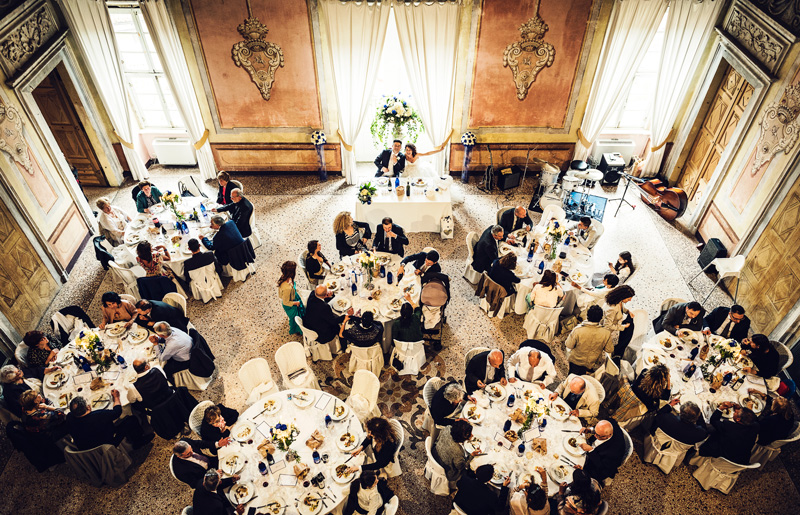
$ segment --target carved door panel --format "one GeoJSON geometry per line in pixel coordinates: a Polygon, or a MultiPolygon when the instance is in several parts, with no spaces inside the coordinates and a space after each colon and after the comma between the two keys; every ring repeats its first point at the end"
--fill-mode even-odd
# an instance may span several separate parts
{"type": "Polygon", "coordinates": [[[752,321],[754,332],[769,334],[800,298],[800,180],[798,180],[748,255],[741,278],[739,294],[739,303],[743,305],[752,321]]]}
{"type": "Polygon", "coordinates": [[[58,290],[58,284],[49,272],[45,265],[19,226],[14,220],[4,204],[0,204],[0,309],[18,333],[23,334],[36,326],[58,290]]]}
{"type": "Polygon", "coordinates": [[[53,71],[34,89],[32,93],[46,121],[70,167],[77,168],[79,182],[84,185],[108,185],[95,153],[81,122],[57,72],[53,71]]]}

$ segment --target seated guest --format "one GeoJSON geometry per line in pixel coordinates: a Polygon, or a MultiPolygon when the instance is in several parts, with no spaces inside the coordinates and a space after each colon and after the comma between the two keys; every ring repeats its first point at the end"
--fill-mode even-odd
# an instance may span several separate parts
{"type": "Polygon", "coordinates": [[[135,405],[138,407],[150,409],[164,402],[175,392],[168,382],[165,372],[159,368],[151,368],[147,361],[136,358],[132,364],[133,368],[137,375],[133,386],[139,398],[135,405]]]}
{"type": "Polygon", "coordinates": [[[68,431],[79,450],[88,450],[104,444],[119,445],[126,437],[136,449],[144,445],[152,439],[154,435],[144,436],[138,420],[132,416],[121,418],[122,410],[119,391],[112,388],[113,408],[109,409],[92,410],[91,404],[82,396],[77,396],[70,401],[69,405],[70,411],[67,418],[68,431]]]}
{"type": "Polygon", "coordinates": [[[278,294],[281,301],[281,305],[289,320],[289,328],[290,334],[302,334],[301,328],[296,324],[296,316],[302,316],[303,310],[302,302],[297,290],[295,278],[297,264],[293,261],[285,261],[281,266],[281,275],[278,281],[278,294]]]}
{"type": "Polygon", "coordinates": [[[558,385],[554,393],[548,395],[551,401],[560,396],[566,403],[571,408],[570,415],[585,419],[591,419],[597,417],[600,405],[598,396],[593,388],[587,388],[586,381],[581,377],[570,374],[563,382],[558,385]]]}
{"type": "Polygon", "coordinates": [[[499,506],[505,506],[508,493],[508,485],[510,481],[510,476],[505,478],[499,494],[488,483],[494,475],[494,465],[486,464],[478,467],[473,474],[468,472],[463,474],[457,485],[458,490],[452,502],[468,515],[484,515],[493,514],[499,506]]]}
{"type": "Polygon", "coordinates": [[[616,275],[620,284],[624,284],[633,273],[635,269],[632,261],[632,257],[631,253],[627,251],[623,251],[619,255],[616,263],[608,262],[609,273],[616,275]]]}
{"type": "Polygon", "coordinates": [[[444,468],[447,479],[451,482],[455,482],[459,480],[463,471],[467,466],[472,457],[482,452],[479,450],[475,450],[469,455],[465,457],[465,453],[462,445],[471,438],[473,429],[472,425],[467,420],[461,419],[457,419],[450,425],[442,429],[439,433],[431,450],[432,455],[436,461],[444,468]]]}
{"type": "Polygon", "coordinates": [[[421,325],[422,308],[413,301],[409,293],[404,293],[405,302],[403,303],[400,310],[400,318],[396,321],[392,327],[392,335],[393,339],[405,342],[415,342],[423,340],[422,323],[421,325]]]}
{"type": "Polygon", "coordinates": [[[200,430],[200,436],[204,443],[209,445],[213,445],[217,448],[223,447],[230,442],[230,429],[237,421],[239,417],[239,413],[235,410],[231,409],[220,404],[206,408],[200,430]]]}
{"type": "Polygon", "coordinates": [[[234,221],[230,220],[226,221],[221,215],[215,215],[211,217],[210,227],[217,231],[212,240],[210,240],[206,237],[201,238],[203,245],[208,249],[214,251],[214,255],[221,266],[229,265],[229,259],[228,254],[230,250],[241,244],[244,240],[234,221]]]}
{"type": "Polygon", "coordinates": [[[507,295],[512,295],[516,292],[514,284],[522,281],[514,272],[517,265],[517,256],[513,252],[505,255],[493,262],[488,275],[490,279],[502,287],[506,290],[507,295]]]}
{"type": "Polygon", "coordinates": [[[101,235],[105,236],[110,243],[114,246],[121,245],[124,241],[124,237],[127,224],[132,219],[123,210],[115,206],[112,206],[110,200],[106,197],[101,197],[96,201],[96,205],[101,212],[97,219],[101,230],[101,235]]]}
{"type": "Polygon", "coordinates": [[[187,243],[187,247],[192,254],[184,263],[184,278],[187,283],[191,283],[190,271],[202,268],[211,264],[214,264],[216,272],[221,275],[222,270],[213,252],[203,252],[201,249],[200,242],[195,238],[190,238],[187,243]]]}
{"type": "Polygon", "coordinates": [[[703,333],[707,335],[714,334],[741,342],[748,336],[750,327],[750,320],[745,314],[745,309],[741,306],[736,304],[728,308],[721,306],[716,308],[703,319],[703,333]]]}
{"type": "MultiPolygon", "coordinates": [[[[329,300],[333,295],[325,285],[319,285],[309,297],[306,308],[306,313],[303,319],[303,325],[307,328],[317,333],[317,341],[320,343],[327,343],[331,341],[339,334],[341,327],[345,320],[345,316],[336,316],[328,303],[329,300]]],[[[352,316],[353,311],[351,307],[346,314],[352,316]]]]}
{"type": "Polygon", "coordinates": [[[171,327],[167,322],[162,321],[154,324],[153,330],[156,334],[149,337],[150,341],[156,346],[160,361],[164,364],[164,372],[172,383],[174,374],[178,372],[189,368],[192,348],[192,340],[188,334],[179,329],[171,327]]]}
{"type": "Polygon", "coordinates": [[[231,487],[238,482],[241,476],[237,475],[223,479],[220,476],[220,472],[216,469],[210,468],[205,474],[201,482],[196,485],[192,499],[193,515],[230,515],[235,510],[235,514],[242,515],[244,512],[244,505],[232,505],[225,492],[231,487]]]}
{"type": "Polygon", "coordinates": [[[29,390],[22,393],[20,397],[20,402],[22,409],[22,422],[27,432],[49,435],[54,441],[60,439],[67,434],[66,419],[66,415],[62,410],[54,408],[49,401],[45,399],[38,393],[32,390],[29,390]]]}
{"type": "Polygon", "coordinates": [[[676,414],[673,408],[680,402],[680,399],[674,399],[663,406],[656,414],[655,422],[650,433],[654,433],[657,428],[662,430],[667,436],[687,445],[693,445],[702,441],[707,437],[708,432],[702,419],[702,414],[699,407],[694,403],[690,401],[684,401],[681,405],[679,414],[676,414]]]}
{"type": "Polygon", "coordinates": [[[551,270],[545,270],[540,281],[534,285],[530,294],[530,302],[535,306],[539,306],[548,308],[552,308],[556,307],[564,296],[564,292],[558,282],[557,275],[551,270]]]}
{"type": "Polygon", "coordinates": [[[220,205],[229,205],[232,201],[231,195],[232,193],[232,189],[235,188],[235,184],[230,184],[230,175],[224,171],[220,171],[217,175],[217,180],[219,185],[216,203],[220,205]]]}
{"type": "Polygon", "coordinates": [[[680,303],[676,304],[670,308],[661,316],[654,321],[654,328],[657,334],[663,330],[675,335],[679,329],[685,328],[696,331],[702,330],[703,318],[705,311],[699,302],[692,301],[690,302],[680,303]]]}
{"type": "Polygon", "coordinates": [[[371,231],[368,224],[354,221],[349,211],[341,211],[335,218],[333,224],[333,229],[336,240],[336,247],[339,252],[341,258],[345,256],[351,256],[357,253],[367,250],[367,244],[372,235],[371,231]]]}
{"type": "Polygon", "coordinates": [[[361,514],[378,515],[384,514],[385,506],[395,495],[389,487],[385,478],[380,478],[375,472],[367,471],[361,475],[359,479],[353,482],[343,511],[343,515],[352,515],[355,513],[361,514]]]}
{"type": "Polygon", "coordinates": [[[471,393],[478,389],[483,389],[485,385],[499,381],[504,387],[507,383],[505,368],[503,364],[504,360],[504,352],[498,349],[485,351],[473,356],[467,365],[466,370],[464,384],[467,392],[471,393]]]}
{"type": "Polygon", "coordinates": [[[240,188],[233,188],[231,191],[231,202],[217,208],[213,208],[211,212],[230,212],[231,219],[235,224],[243,238],[249,237],[252,233],[252,229],[250,225],[250,220],[254,209],[252,203],[242,195],[240,188]]]}
{"type": "Polygon", "coordinates": [[[533,223],[526,209],[522,206],[517,206],[513,210],[509,209],[502,213],[499,224],[503,229],[505,234],[510,234],[513,232],[523,228],[530,231],[533,225],[533,223]]]}
{"type": "Polygon", "coordinates": [[[451,426],[457,418],[461,410],[461,403],[467,400],[474,400],[474,398],[467,395],[467,394],[458,382],[454,381],[446,384],[436,391],[431,401],[429,408],[431,416],[436,425],[445,426],[451,426]]]}
{"type": "Polygon", "coordinates": [[[631,388],[638,399],[647,407],[648,411],[655,411],[659,408],[660,400],[669,401],[671,393],[671,385],[669,369],[664,364],[659,364],[648,369],[644,369],[632,383],[631,388]]]}
{"type": "Polygon", "coordinates": [[[699,455],[709,457],[722,457],[741,465],[749,464],[752,449],[758,437],[760,427],[754,412],[733,402],[722,402],[717,407],[710,420],[710,424],[716,429],[699,449],[699,455]],[[722,410],[734,408],[733,418],[729,420],[722,417],[722,410]]]}
{"type": "Polygon", "coordinates": [[[548,487],[547,474],[544,468],[540,467],[536,467],[536,471],[539,475],[540,479],[539,483],[532,482],[533,476],[516,487],[509,501],[510,515],[550,515],[550,507],[548,503],[548,487]]]}
{"type": "Polygon", "coordinates": [[[571,280],[572,287],[580,291],[576,301],[576,305],[579,310],[582,317],[585,317],[585,313],[590,305],[601,305],[605,296],[608,292],[619,284],[619,278],[613,273],[599,273],[593,275],[591,286],[582,286],[571,280]]]}
{"type": "Polygon", "coordinates": [[[611,337],[611,331],[599,325],[603,317],[603,309],[597,305],[590,305],[586,313],[586,319],[571,331],[565,342],[565,348],[570,351],[567,357],[570,374],[583,375],[593,372],[604,363],[607,353],[611,353],[614,348],[614,343],[611,337]]]}
{"type": "Polygon", "coordinates": [[[394,223],[390,217],[383,217],[382,224],[377,227],[373,243],[373,249],[378,252],[384,252],[404,256],[404,246],[409,244],[409,240],[406,236],[402,227],[394,223]]]}
{"type": "Polygon", "coordinates": [[[554,497],[555,502],[559,515],[594,515],[599,513],[602,504],[600,484],[596,480],[591,478],[582,470],[578,469],[573,472],[572,477],[572,482],[568,486],[565,481],[560,484],[559,491],[554,497]]]}
{"type": "Polygon", "coordinates": [[[401,265],[398,270],[398,278],[405,274],[405,264],[412,263],[415,269],[414,274],[422,276],[421,280],[424,283],[436,274],[441,273],[441,265],[438,263],[440,256],[437,250],[432,250],[427,252],[420,252],[407,256],[401,261],[401,265]]]}
{"type": "Polygon", "coordinates": [[[507,370],[509,382],[516,382],[517,378],[527,382],[537,382],[543,387],[545,387],[554,381],[557,375],[552,359],[546,354],[536,349],[529,347],[522,347],[512,355],[509,360],[507,370]]]}
{"type": "MultiPolygon", "coordinates": [[[[759,430],[757,444],[764,446],[772,444],[775,440],[783,440],[788,439],[794,428],[794,414],[791,406],[786,398],[782,397],[769,397],[767,403],[767,408],[763,410],[759,420],[759,430]]],[[[751,395],[758,390],[752,389],[751,395]]]]}
{"type": "Polygon", "coordinates": [[[321,251],[321,244],[316,240],[311,240],[307,246],[307,253],[305,256],[305,264],[306,272],[308,275],[310,284],[316,286],[325,276],[325,270],[322,265],[326,265],[329,269],[331,265],[321,251]]]}
{"type": "Polygon", "coordinates": [[[211,469],[216,469],[218,465],[218,458],[201,453],[203,449],[209,450],[217,448],[201,440],[195,440],[184,438],[174,444],[173,449],[172,470],[177,479],[187,484],[192,488],[200,482],[207,471],[211,469]]]}
{"type": "Polygon", "coordinates": [[[138,213],[151,213],[151,208],[155,205],[160,203],[161,201],[162,194],[158,188],[148,181],[140,181],[138,185],[140,189],[136,199],[136,205],[138,213]]]}
{"type": "MultiPolygon", "coordinates": [[[[37,393],[41,386],[33,382],[25,381],[24,374],[17,366],[9,364],[4,366],[0,370],[0,383],[2,383],[2,394],[7,407],[12,413],[18,417],[22,417],[22,410],[20,402],[21,395],[25,392],[34,389],[32,385],[38,386],[37,393]]],[[[55,366],[52,370],[56,370],[55,366]]]]}
{"type": "Polygon", "coordinates": [[[613,478],[622,464],[626,453],[626,440],[617,422],[613,420],[600,420],[593,428],[581,428],[580,433],[589,435],[587,442],[579,445],[587,454],[585,463],[582,468],[587,475],[601,483],[608,478],[613,478]]]}
{"type": "MultiPolygon", "coordinates": [[[[383,340],[384,329],[382,323],[374,321],[374,314],[370,311],[365,311],[359,319],[350,328],[345,329],[350,318],[350,316],[346,314],[342,325],[339,332],[340,339],[355,346],[365,348],[381,344],[383,340]]],[[[345,348],[345,342],[341,345],[345,348]]]]}
{"type": "Polygon", "coordinates": [[[379,417],[373,417],[367,421],[365,425],[366,431],[366,436],[359,447],[351,452],[351,456],[356,456],[368,447],[372,447],[372,453],[375,461],[369,464],[365,463],[360,466],[352,466],[348,469],[350,472],[367,471],[377,472],[386,467],[395,460],[395,454],[400,444],[399,435],[396,434],[393,427],[386,418],[379,417]]]}
{"type": "Polygon", "coordinates": [[[492,264],[499,256],[499,243],[504,240],[504,228],[500,225],[495,225],[489,227],[484,231],[475,245],[474,250],[472,266],[474,270],[480,273],[487,271],[488,272],[492,264]]]}
{"type": "Polygon", "coordinates": [[[28,346],[28,351],[26,360],[28,367],[37,368],[45,368],[54,363],[58,354],[58,348],[52,345],[46,335],[40,331],[28,331],[23,338],[23,343],[28,346]]]}
{"type": "Polygon", "coordinates": [[[109,291],[104,293],[101,298],[101,311],[103,318],[99,326],[100,329],[105,329],[106,325],[118,322],[125,322],[125,327],[128,328],[134,323],[137,313],[135,306],[131,302],[122,299],[118,293],[109,291]]]}
{"type": "Polygon", "coordinates": [[[592,225],[592,218],[583,216],[580,219],[577,224],[570,226],[570,235],[574,237],[576,241],[584,246],[588,249],[592,249],[599,238],[597,231],[596,226],[592,225]]]}
{"type": "Polygon", "coordinates": [[[135,305],[137,314],[136,323],[151,330],[157,321],[166,321],[170,326],[185,332],[187,331],[187,319],[181,309],[170,305],[161,301],[141,299],[135,305]]]}
{"type": "Polygon", "coordinates": [[[142,241],[137,244],[136,251],[137,255],[136,260],[139,265],[143,267],[146,273],[146,277],[157,277],[162,276],[172,278],[174,277],[172,270],[167,266],[162,265],[164,261],[171,261],[170,254],[164,245],[158,245],[153,248],[148,241],[142,241]]]}
{"type": "Polygon", "coordinates": [[[601,325],[612,332],[612,339],[616,334],[617,340],[614,346],[613,356],[622,356],[632,338],[634,329],[634,323],[633,318],[626,306],[632,299],[635,295],[634,289],[628,285],[620,285],[607,293],[605,299],[604,313],[601,325]]]}
{"type": "Polygon", "coordinates": [[[762,334],[755,334],[750,338],[744,338],[741,343],[745,354],[752,360],[755,367],[743,367],[742,370],[746,373],[756,375],[763,378],[770,378],[776,376],[780,371],[780,357],[777,351],[766,336],[762,334]]]}

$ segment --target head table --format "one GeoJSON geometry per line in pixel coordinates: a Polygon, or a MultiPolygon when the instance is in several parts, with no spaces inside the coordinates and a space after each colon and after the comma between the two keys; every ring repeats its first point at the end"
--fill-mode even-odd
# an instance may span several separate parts
{"type": "Polygon", "coordinates": [[[452,215],[451,195],[449,189],[452,179],[446,176],[445,178],[418,178],[406,179],[400,178],[400,185],[407,189],[409,180],[411,184],[411,195],[398,195],[393,182],[391,192],[388,186],[388,180],[379,178],[373,182],[377,190],[370,203],[366,204],[356,201],[354,215],[355,220],[368,223],[373,229],[381,224],[384,217],[391,217],[393,222],[403,227],[406,233],[421,232],[440,232],[440,224],[443,217],[452,215]]]}
{"type": "MultiPolygon", "coordinates": [[[[349,485],[360,474],[356,473],[337,480],[335,469],[350,457],[339,437],[348,432],[354,437],[350,450],[359,446],[366,434],[352,410],[342,401],[328,393],[310,389],[289,389],[262,398],[243,413],[231,430],[232,442],[219,450],[218,457],[223,476],[239,475],[241,479],[226,493],[232,504],[245,504],[245,513],[252,507],[257,508],[259,513],[276,514],[325,515],[345,500],[349,492],[349,485]],[[290,448],[298,454],[298,461],[287,461],[285,452],[277,448],[273,454],[274,464],[270,466],[257,447],[271,438],[271,429],[275,434],[277,424],[297,427],[298,433],[290,448]],[[316,430],[323,436],[323,442],[317,449],[320,459],[316,464],[312,450],[306,443],[316,430]],[[309,473],[302,479],[296,478],[293,466],[298,462],[309,466],[309,473]],[[236,489],[245,484],[252,497],[236,498],[236,489]],[[324,488],[309,481],[320,473],[324,474],[324,488]],[[316,507],[307,506],[304,502],[307,497],[317,500],[316,507]],[[335,417],[334,410],[342,407],[345,412],[335,417]],[[326,425],[326,415],[337,418],[326,425]]],[[[364,459],[364,452],[347,462],[347,467],[361,464],[364,459]]]]}
{"type": "MultiPolygon", "coordinates": [[[[535,468],[542,467],[547,471],[549,495],[555,495],[561,482],[571,483],[573,467],[570,462],[583,466],[586,458],[580,449],[568,448],[568,441],[574,437],[579,444],[585,441],[578,434],[582,426],[578,418],[568,415],[569,409],[560,397],[551,402],[548,397],[552,392],[531,383],[516,381],[503,387],[497,382],[473,393],[477,402],[477,414],[469,412],[476,404],[467,402],[461,416],[473,423],[473,437],[463,445],[468,455],[478,448],[483,454],[472,459],[470,466],[473,470],[484,464],[491,464],[496,469],[492,484],[501,486],[506,476],[511,476],[510,487],[515,487],[530,479],[532,483],[540,483],[540,478],[535,468]],[[516,408],[525,411],[525,404],[530,398],[542,400],[538,401],[550,412],[539,418],[534,418],[528,430],[522,433],[522,437],[512,443],[504,435],[504,425],[516,408]],[[493,392],[496,386],[504,392],[500,398],[485,392],[493,392]],[[507,404],[509,394],[515,394],[515,402],[510,408],[507,404]],[[555,411],[556,404],[568,410],[562,415],[555,411]],[[543,440],[546,444],[546,449],[535,449],[543,440]],[[520,455],[519,445],[524,442],[525,447],[520,455]]],[[[522,427],[521,423],[511,421],[510,430],[516,432],[522,427]]]]}

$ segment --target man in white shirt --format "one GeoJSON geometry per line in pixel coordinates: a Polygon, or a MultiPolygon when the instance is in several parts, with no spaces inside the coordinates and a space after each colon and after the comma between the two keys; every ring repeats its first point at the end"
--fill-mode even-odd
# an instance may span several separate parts
{"type": "Polygon", "coordinates": [[[178,372],[189,368],[192,345],[192,338],[186,333],[177,328],[173,328],[166,322],[161,321],[154,324],[153,328],[156,335],[150,336],[150,341],[157,346],[157,351],[159,355],[159,359],[163,364],[163,370],[170,382],[174,383],[173,378],[174,374],[178,372]]]}
{"type": "Polygon", "coordinates": [[[508,375],[508,381],[513,383],[517,381],[517,378],[527,382],[539,382],[540,386],[544,388],[556,379],[556,371],[552,359],[546,354],[536,349],[529,347],[523,347],[512,355],[508,363],[507,371],[508,375]]]}
{"type": "Polygon", "coordinates": [[[582,286],[572,281],[571,285],[580,292],[577,296],[576,303],[576,307],[579,311],[578,314],[582,319],[586,319],[586,313],[589,307],[593,305],[597,305],[602,306],[605,298],[609,291],[616,287],[619,283],[619,278],[614,274],[608,273],[603,276],[602,284],[594,288],[590,285],[582,286]]]}
{"type": "Polygon", "coordinates": [[[592,220],[588,217],[581,217],[579,222],[575,225],[570,227],[570,233],[577,241],[588,249],[592,249],[596,244],[598,237],[596,226],[592,225],[592,220]]]}

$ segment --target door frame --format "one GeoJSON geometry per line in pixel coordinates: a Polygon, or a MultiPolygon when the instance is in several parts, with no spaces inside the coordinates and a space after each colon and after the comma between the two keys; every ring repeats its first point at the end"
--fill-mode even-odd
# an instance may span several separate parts
{"type": "Polygon", "coordinates": [[[667,178],[671,182],[677,180],[683,170],[684,165],[702,123],[698,118],[703,118],[708,107],[709,95],[715,92],[714,85],[719,83],[719,74],[728,64],[747,81],[754,89],[752,96],[706,187],[706,191],[689,220],[684,223],[690,231],[695,232],[731,169],[732,162],[746,132],[762,104],[769,86],[776,79],[763,66],[749,58],[743,51],[717,27],[715,43],[711,58],[703,73],[704,77],[700,87],[696,89],[691,101],[688,115],[676,138],[674,150],[670,154],[665,169],[670,171],[667,178]]]}

